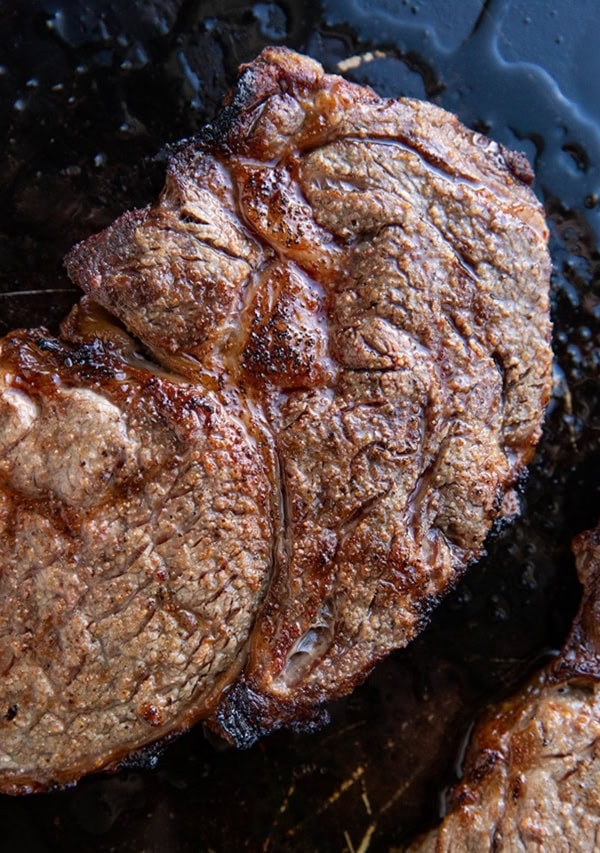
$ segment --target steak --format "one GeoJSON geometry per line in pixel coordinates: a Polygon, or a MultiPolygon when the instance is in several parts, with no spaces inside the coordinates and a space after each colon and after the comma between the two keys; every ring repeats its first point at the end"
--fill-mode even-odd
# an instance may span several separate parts
{"type": "Polygon", "coordinates": [[[27,684],[45,683],[45,664],[74,649],[74,664],[26,696],[0,686],[14,744],[0,768],[4,788],[71,778],[204,717],[213,728],[240,746],[281,725],[312,725],[326,700],[347,694],[389,650],[406,645],[426,623],[433,606],[480,555],[492,523],[516,511],[515,488],[534,452],[551,383],[548,232],[526,160],[462,126],[455,117],[428,103],[380,99],[373,91],[325,74],[317,62],[274,47],[243,68],[237,86],[215,123],[171,152],[164,189],[155,205],[125,214],[106,230],[76,246],[65,260],[70,276],[88,295],[56,341],[39,332],[11,335],[3,344],[2,497],[10,561],[4,570],[0,636],[12,638],[5,671],[28,672],[27,684]],[[124,680],[100,695],[84,688],[89,672],[122,670],[113,653],[129,661],[124,680]],[[73,725],[81,732],[83,752],[71,749],[64,769],[56,759],[73,725]],[[162,641],[173,651],[177,676],[163,660],[162,641]],[[113,726],[113,709],[121,700],[124,731],[113,726]],[[131,605],[138,614],[125,629],[121,611],[131,605]],[[39,537],[55,542],[47,557],[39,554],[39,537]],[[129,590],[111,597],[100,591],[105,583],[129,590]],[[98,312],[101,305],[139,342],[98,312]],[[45,710],[47,693],[66,705],[45,710]],[[28,580],[25,608],[15,592],[28,580]],[[72,724],[69,703],[82,712],[72,724]],[[149,600],[154,617],[141,616],[149,600]]]}
{"type": "Polygon", "coordinates": [[[270,492],[258,445],[230,405],[226,409],[210,389],[151,371],[130,347],[129,358],[120,347],[127,336],[121,333],[116,346],[100,339],[73,346],[35,330],[9,335],[0,346],[0,538],[5,547],[0,583],[0,778],[5,792],[28,791],[51,784],[69,782],[98,767],[114,762],[147,741],[154,730],[162,737],[188,726],[214,709],[222,687],[236,678],[243,663],[245,646],[268,580],[271,557],[270,492]]]}
{"type": "Polygon", "coordinates": [[[538,674],[517,694],[492,709],[475,729],[468,748],[462,781],[452,792],[449,811],[440,827],[411,846],[411,853],[505,850],[534,851],[546,850],[567,851],[597,850],[600,846],[600,608],[600,529],[599,525],[595,530],[578,536],[574,544],[579,577],[584,587],[583,600],[567,643],[558,658],[538,674]]]}

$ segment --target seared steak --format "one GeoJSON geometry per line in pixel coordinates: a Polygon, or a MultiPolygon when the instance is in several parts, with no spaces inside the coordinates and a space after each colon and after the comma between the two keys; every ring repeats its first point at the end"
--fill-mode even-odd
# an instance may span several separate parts
{"type": "MultiPolygon", "coordinates": [[[[424,625],[433,606],[481,551],[493,520],[514,511],[514,487],[533,453],[550,389],[547,228],[531,187],[532,174],[523,158],[468,130],[443,110],[417,101],[380,99],[373,91],[325,74],[319,64],[283,49],[269,49],[245,69],[226,108],[199,138],[181,144],[170,158],[165,187],[156,205],[126,215],[73,250],[66,260],[71,278],[126,326],[171,376],[124,358],[112,330],[83,345],[83,313],[64,328],[76,345],[35,346],[40,334],[9,338],[3,350],[6,415],[3,439],[10,448],[2,473],[11,559],[2,581],[13,589],[23,571],[32,583],[30,611],[39,608],[55,632],[90,609],[89,655],[56,682],[62,688],[104,651],[93,627],[100,624],[86,572],[127,575],[140,556],[139,536],[152,553],[167,540],[160,601],[139,576],[132,584],[156,604],[156,619],[170,619],[167,603],[195,594],[196,646],[226,647],[228,653],[207,666],[186,652],[171,688],[150,686],[140,701],[157,708],[172,704],[139,741],[166,734],[201,715],[240,745],[283,723],[309,723],[324,700],[347,693],[389,650],[405,645],[424,625]],[[64,603],[53,576],[30,561],[29,543],[60,518],[70,547],[60,543],[60,568],[85,592],[64,603]],[[174,528],[187,531],[181,547],[158,524],[153,487],[174,528]],[[10,520],[23,501],[30,516],[25,528],[10,520]],[[77,353],[100,349],[97,368],[77,353]],[[100,533],[111,528],[121,518],[117,540],[100,533]],[[93,447],[108,448],[106,468],[93,447]],[[227,588],[227,608],[212,596],[227,588]],[[77,467],[80,455],[95,474],[77,467]],[[239,512],[231,507],[239,483],[239,512]],[[178,423],[194,422],[183,435],[178,423]]],[[[46,621],[31,623],[29,615],[9,629],[24,648],[10,660],[43,666],[46,621]]],[[[150,679],[162,651],[148,636],[141,641],[133,627],[111,639],[150,679]]],[[[23,703],[48,734],[66,724],[64,715],[50,714],[35,696],[23,703]]],[[[117,734],[93,767],[120,754],[138,740],[117,734]]],[[[7,720],[25,752],[23,716],[7,720]]],[[[17,616],[13,591],[3,597],[10,625],[17,616]]],[[[41,742],[31,744],[28,767],[42,761],[41,742]]],[[[108,617],[111,603],[99,594],[99,610],[108,617]]],[[[136,698],[127,705],[128,722],[140,704],[136,698]]],[[[4,690],[7,709],[17,702],[4,690]]]]}
{"type": "Polygon", "coordinates": [[[4,545],[0,587],[0,777],[3,791],[31,790],[56,782],[70,782],[86,772],[115,761],[154,737],[183,728],[212,711],[223,686],[234,680],[243,663],[245,646],[268,578],[271,555],[270,484],[256,443],[234,411],[225,408],[210,390],[151,372],[132,352],[129,359],[100,340],[72,347],[39,331],[14,333],[0,344],[0,539],[4,545]]]}
{"type": "Polygon", "coordinates": [[[463,780],[452,792],[450,809],[440,827],[410,847],[411,853],[451,853],[490,851],[591,851],[600,849],[600,619],[600,527],[578,537],[574,544],[579,576],[584,588],[584,598],[567,644],[557,659],[528,683],[522,691],[494,708],[475,729],[467,752],[463,780]]]}
{"type": "Polygon", "coordinates": [[[282,520],[270,593],[253,636],[244,677],[224,700],[218,720],[237,742],[252,739],[257,731],[311,712],[316,703],[349,690],[385,653],[408,642],[425,622],[431,608],[466,565],[480,555],[487,532],[533,451],[550,387],[547,231],[541,208],[528,186],[532,177],[525,160],[461,126],[455,118],[427,103],[381,100],[372,91],[326,75],[316,62],[273,48],[245,69],[227,108],[200,138],[181,146],[170,162],[164,191],[156,206],[125,215],[106,231],[77,247],[66,261],[72,279],[118,317],[164,361],[174,357],[191,378],[219,375],[220,387],[238,389],[253,411],[265,413],[279,462],[282,520]]]}

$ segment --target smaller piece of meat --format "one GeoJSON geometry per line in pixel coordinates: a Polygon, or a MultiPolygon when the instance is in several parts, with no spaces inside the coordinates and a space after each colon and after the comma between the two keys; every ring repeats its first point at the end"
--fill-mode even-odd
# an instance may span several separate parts
{"type": "Polygon", "coordinates": [[[594,530],[580,535],[573,542],[579,577],[584,587],[583,601],[566,644],[558,658],[529,682],[524,689],[489,712],[475,729],[468,748],[463,779],[452,792],[449,812],[440,826],[413,844],[408,853],[479,853],[483,851],[590,851],[600,849],[600,594],[600,525],[594,530]]]}

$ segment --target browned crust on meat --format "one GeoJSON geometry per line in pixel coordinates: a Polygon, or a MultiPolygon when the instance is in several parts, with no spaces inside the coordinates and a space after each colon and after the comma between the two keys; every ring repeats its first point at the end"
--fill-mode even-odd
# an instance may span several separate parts
{"type": "Polygon", "coordinates": [[[224,686],[235,679],[243,665],[246,644],[269,577],[272,534],[271,495],[260,451],[238,417],[225,410],[210,390],[169,375],[124,349],[125,335],[117,343],[99,338],[70,346],[39,329],[13,334],[0,342],[0,534],[5,549],[0,570],[0,788],[7,793],[24,793],[73,782],[82,775],[113,764],[152,741],[170,739],[214,711],[224,686]]]}
{"type": "Polygon", "coordinates": [[[552,669],[550,677],[556,683],[572,680],[600,679],[600,524],[594,529],[580,534],[573,542],[573,550],[576,559],[578,576],[583,588],[582,602],[569,637],[558,659],[552,669]]]}
{"type": "Polygon", "coordinates": [[[477,725],[470,739],[461,782],[451,791],[447,816],[440,826],[413,844],[409,853],[466,853],[471,851],[513,849],[529,851],[550,850],[596,850],[600,841],[600,657],[598,653],[600,590],[600,526],[575,538],[573,546],[579,577],[584,588],[581,605],[566,643],[557,658],[532,678],[522,690],[491,709],[477,725]]]}

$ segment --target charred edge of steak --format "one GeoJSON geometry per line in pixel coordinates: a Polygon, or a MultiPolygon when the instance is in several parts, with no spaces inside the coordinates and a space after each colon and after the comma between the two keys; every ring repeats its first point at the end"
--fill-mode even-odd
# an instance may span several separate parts
{"type": "Polygon", "coordinates": [[[282,703],[278,707],[271,697],[265,697],[253,691],[242,679],[226,692],[221,701],[214,719],[206,722],[221,737],[225,736],[230,743],[241,749],[249,748],[265,735],[273,732],[275,728],[285,727],[295,733],[309,733],[314,732],[326,726],[330,720],[329,712],[322,704],[290,708],[289,703],[282,703]]]}
{"type": "Polygon", "coordinates": [[[502,145],[499,145],[499,150],[504,161],[507,167],[513,176],[527,186],[533,186],[535,176],[530,164],[526,156],[523,152],[513,150],[502,145]]]}
{"type": "Polygon", "coordinates": [[[293,80],[295,87],[314,85],[316,79],[323,77],[324,73],[320,64],[306,57],[301,67],[297,64],[295,52],[283,47],[264,49],[255,61],[240,65],[239,74],[234,86],[225,97],[224,103],[213,120],[202,128],[194,137],[189,137],[173,144],[168,151],[177,157],[191,145],[208,149],[214,148],[225,154],[233,154],[238,143],[237,134],[242,126],[246,126],[247,120],[246,116],[277,93],[287,93],[293,80]]]}
{"type": "MultiPolygon", "coordinates": [[[[293,701],[286,699],[279,701],[272,693],[260,694],[243,681],[243,675],[240,680],[225,691],[214,714],[203,722],[208,730],[227,740],[230,744],[242,749],[249,748],[264,736],[283,729],[299,733],[310,733],[318,730],[329,724],[330,714],[323,700],[307,691],[302,697],[295,696],[293,701]]],[[[450,592],[456,588],[468,571],[486,553],[484,549],[479,558],[475,558],[459,568],[447,589],[437,595],[426,596],[414,602],[415,620],[411,641],[429,626],[431,617],[450,592]]],[[[388,656],[389,652],[383,652],[369,660],[368,664],[354,673],[351,679],[338,686],[334,697],[328,697],[327,701],[343,698],[365,682],[377,665],[388,656]]],[[[503,526],[510,523],[510,519],[498,517],[488,535],[492,538],[497,535],[503,526]]]]}
{"type": "Polygon", "coordinates": [[[2,349],[6,357],[14,359],[19,366],[19,381],[43,387],[54,387],[51,369],[40,373],[36,366],[31,367],[32,344],[59,370],[65,368],[74,370],[81,381],[93,379],[113,379],[115,375],[115,368],[112,362],[110,351],[102,340],[98,339],[74,345],[55,338],[44,326],[29,330],[16,330],[3,339],[2,349]]]}
{"type": "Polygon", "coordinates": [[[77,775],[70,773],[65,776],[58,774],[53,780],[40,782],[37,778],[23,778],[12,784],[2,784],[2,794],[13,796],[47,793],[57,793],[68,790],[76,786],[83,777],[91,773],[112,775],[125,770],[146,770],[155,769],[168,747],[188,732],[193,723],[186,726],[169,732],[156,740],[133,750],[126,749],[122,752],[114,755],[108,763],[93,767],[82,768],[77,775]]]}

